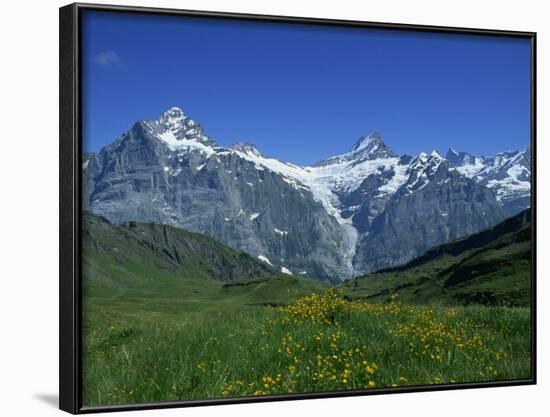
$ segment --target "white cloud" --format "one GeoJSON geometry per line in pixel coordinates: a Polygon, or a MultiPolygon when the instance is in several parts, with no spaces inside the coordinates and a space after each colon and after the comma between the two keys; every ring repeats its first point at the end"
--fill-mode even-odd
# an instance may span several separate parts
{"type": "Polygon", "coordinates": [[[122,60],[118,54],[114,51],[110,50],[106,50],[101,52],[97,54],[92,58],[93,62],[105,67],[108,67],[121,64],[122,60]]]}

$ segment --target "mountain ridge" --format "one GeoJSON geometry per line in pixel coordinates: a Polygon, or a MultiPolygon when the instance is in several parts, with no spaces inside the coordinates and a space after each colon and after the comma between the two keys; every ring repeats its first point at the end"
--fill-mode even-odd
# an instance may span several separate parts
{"type": "MultiPolygon", "coordinates": [[[[450,218],[434,213],[423,227],[441,229],[439,233],[427,233],[427,242],[404,252],[411,256],[434,245],[494,224],[506,217],[510,205],[517,211],[527,204],[524,190],[518,199],[499,197],[498,182],[524,187],[526,172],[511,179],[503,174],[515,166],[512,157],[492,159],[491,174],[479,180],[465,162],[452,162],[435,152],[415,156],[398,156],[386,146],[380,134],[374,131],[358,140],[348,152],[310,166],[300,166],[264,156],[253,144],[240,142],[223,148],[205,134],[199,123],[185,115],[179,108],[171,108],[155,120],[137,122],[133,127],[97,154],[86,155],[83,161],[84,183],[84,207],[105,216],[116,223],[132,220],[149,221],[177,226],[207,234],[256,257],[261,256],[279,268],[296,273],[332,280],[345,278],[375,269],[364,256],[382,239],[390,246],[395,238],[386,232],[395,228],[395,220],[385,210],[399,206],[401,199],[410,200],[418,212],[424,203],[406,195],[421,194],[438,170],[442,189],[447,188],[447,194],[433,192],[432,197],[445,207],[452,203],[451,194],[461,195],[465,202],[457,215],[463,224],[455,228],[450,218]],[[372,228],[375,219],[386,213],[385,232],[372,228]],[[444,186],[458,175],[464,179],[444,186]],[[490,214],[479,217],[474,210],[490,214]]],[[[401,256],[386,258],[387,267],[403,260],[401,256]]]]}

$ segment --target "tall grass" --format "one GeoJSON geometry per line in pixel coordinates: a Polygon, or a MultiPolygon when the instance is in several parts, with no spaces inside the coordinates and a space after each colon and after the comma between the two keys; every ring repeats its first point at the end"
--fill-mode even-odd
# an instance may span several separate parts
{"type": "Polygon", "coordinates": [[[452,383],[527,378],[530,372],[530,318],[528,309],[497,307],[427,307],[402,304],[397,297],[385,304],[368,304],[343,299],[333,289],[325,293],[304,297],[285,307],[277,308],[220,303],[217,308],[200,309],[201,304],[175,300],[86,300],[84,315],[84,405],[101,405],[173,400],[190,400],[234,396],[313,392],[410,385],[452,383]]]}

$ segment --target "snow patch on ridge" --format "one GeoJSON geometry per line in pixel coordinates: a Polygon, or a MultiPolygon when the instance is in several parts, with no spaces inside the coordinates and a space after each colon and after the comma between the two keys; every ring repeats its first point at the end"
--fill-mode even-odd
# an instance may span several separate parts
{"type": "Polygon", "coordinates": [[[213,148],[202,143],[195,139],[177,139],[172,131],[166,131],[156,135],[161,140],[166,143],[169,148],[173,151],[184,150],[193,151],[197,151],[202,153],[209,157],[215,153],[213,148]]]}
{"type": "Polygon", "coordinates": [[[404,184],[405,184],[408,179],[407,171],[408,167],[407,165],[397,165],[393,167],[394,174],[391,180],[386,184],[380,187],[379,190],[380,192],[388,194],[392,194],[396,193],[399,188],[404,184]]]}
{"type": "Polygon", "coordinates": [[[263,255],[259,255],[257,258],[262,261],[270,265],[270,266],[274,266],[273,265],[268,258],[263,255]]]}

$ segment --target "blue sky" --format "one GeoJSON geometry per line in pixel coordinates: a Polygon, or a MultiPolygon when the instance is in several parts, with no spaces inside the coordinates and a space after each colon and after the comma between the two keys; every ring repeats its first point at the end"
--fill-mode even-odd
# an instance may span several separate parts
{"type": "Polygon", "coordinates": [[[488,154],[527,147],[530,136],[530,46],[528,40],[505,38],[406,32],[291,24],[278,24],[197,18],[93,12],[86,12],[83,21],[83,75],[84,151],[97,151],[114,140],[137,120],[156,118],[165,110],[176,105],[202,125],[206,133],[223,146],[242,140],[254,143],[262,153],[299,164],[308,164],[348,150],[358,138],[372,130],[380,131],[388,146],[398,153],[445,152],[449,147],[477,154],[488,154]]]}

